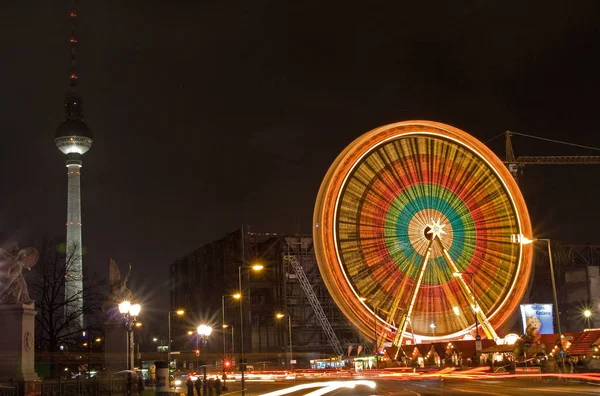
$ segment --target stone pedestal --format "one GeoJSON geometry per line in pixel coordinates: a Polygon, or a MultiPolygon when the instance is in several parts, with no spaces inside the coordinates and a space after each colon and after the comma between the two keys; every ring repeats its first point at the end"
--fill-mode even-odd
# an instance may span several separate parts
{"type": "Polygon", "coordinates": [[[34,304],[0,304],[0,316],[2,324],[2,329],[0,335],[0,382],[11,382],[18,386],[20,395],[33,395],[41,393],[41,382],[34,369],[35,335],[35,317],[37,313],[34,309],[34,304]]]}
{"type": "Polygon", "coordinates": [[[35,331],[35,317],[37,313],[34,309],[32,304],[12,304],[8,305],[2,304],[0,307],[0,316],[2,323],[2,328],[0,336],[0,381],[12,380],[17,381],[35,381],[39,379],[34,369],[35,331]]]}
{"type": "MultiPolygon", "coordinates": [[[[105,350],[105,364],[108,371],[113,373],[128,369],[127,368],[127,339],[128,335],[124,327],[122,320],[110,319],[105,322],[104,331],[105,329],[105,342],[104,346],[105,350]]],[[[131,359],[134,354],[130,354],[131,359]]]]}

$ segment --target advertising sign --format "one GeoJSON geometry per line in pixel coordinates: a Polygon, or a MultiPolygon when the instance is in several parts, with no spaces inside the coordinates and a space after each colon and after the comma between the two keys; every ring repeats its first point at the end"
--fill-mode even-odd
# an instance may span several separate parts
{"type": "Polygon", "coordinates": [[[521,304],[520,308],[522,317],[524,332],[527,333],[527,329],[537,328],[540,335],[541,334],[554,334],[553,323],[553,304],[521,304]]]}

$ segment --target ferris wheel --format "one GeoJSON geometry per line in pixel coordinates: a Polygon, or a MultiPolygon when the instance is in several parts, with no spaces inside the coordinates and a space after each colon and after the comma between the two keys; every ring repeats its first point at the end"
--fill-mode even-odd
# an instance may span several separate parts
{"type": "Polygon", "coordinates": [[[313,231],[318,265],[326,285],[342,312],[369,338],[375,338],[379,347],[386,341],[401,346],[403,338],[436,339],[456,339],[481,332],[491,339],[498,339],[497,330],[516,309],[527,287],[531,270],[531,247],[513,243],[515,235],[531,235],[531,226],[526,206],[517,185],[504,165],[486,146],[470,135],[449,125],[428,121],[407,121],[379,127],[359,137],[342,152],[331,166],[322,183],[315,207],[313,231]]]}

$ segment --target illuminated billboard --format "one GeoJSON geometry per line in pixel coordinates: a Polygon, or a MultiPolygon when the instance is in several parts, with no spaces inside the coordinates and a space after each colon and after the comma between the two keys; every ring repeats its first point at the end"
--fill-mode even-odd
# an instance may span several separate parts
{"type": "Polygon", "coordinates": [[[527,333],[527,329],[531,327],[537,327],[539,334],[554,334],[553,323],[553,304],[520,304],[524,332],[527,333]]]}

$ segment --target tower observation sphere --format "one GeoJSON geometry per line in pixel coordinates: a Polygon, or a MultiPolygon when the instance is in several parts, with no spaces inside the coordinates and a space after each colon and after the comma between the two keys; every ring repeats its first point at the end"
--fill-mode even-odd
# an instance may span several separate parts
{"type": "Polygon", "coordinates": [[[55,142],[57,147],[62,153],[67,155],[74,154],[74,159],[85,153],[92,147],[93,137],[90,127],[83,121],[82,104],[82,98],[68,94],[65,103],[65,121],[60,124],[56,130],[55,137],[55,142]]]}
{"type": "Polygon", "coordinates": [[[70,87],[66,94],[64,103],[65,119],[57,128],[55,134],[55,143],[58,149],[68,157],[66,162],[68,182],[66,237],[65,278],[65,292],[64,311],[65,317],[75,318],[71,323],[81,329],[83,325],[83,271],[82,258],[83,254],[82,241],[81,197],[80,188],[80,170],[82,166],[81,156],[92,147],[93,137],[91,130],[83,120],[82,99],[77,93],[76,49],[78,41],[75,36],[76,11],[72,9],[68,14],[71,21],[71,35],[70,39],[71,53],[70,87]]]}

